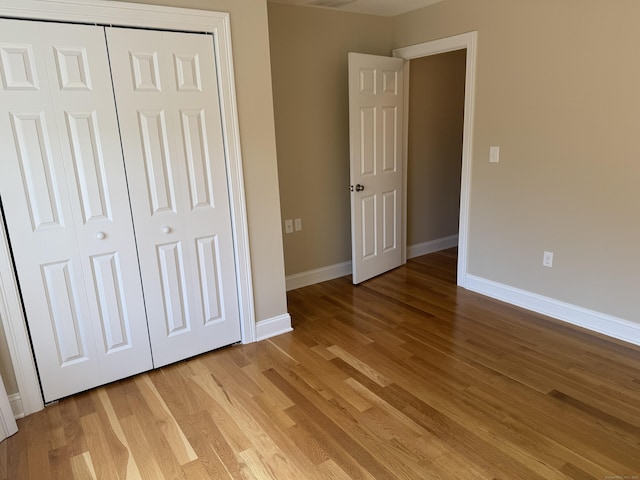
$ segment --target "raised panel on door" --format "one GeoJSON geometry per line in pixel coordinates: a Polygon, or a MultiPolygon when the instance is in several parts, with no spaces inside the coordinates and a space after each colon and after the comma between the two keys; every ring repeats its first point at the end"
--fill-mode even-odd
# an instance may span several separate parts
{"type": "Polygon", "coordinates": [[[353,283],[359,283],[400,265],[402,261],[401,240],[401,203],[402,181],[401,161],[402,75],[403,63],[401,59],[349,53],[349,74],[351,186],[361,185],[359,189],[353,188],[352,199],[352,243],[353,283]]]}
{"type": "Polygon", "coordinates": [[[0,141],[4,149],[0,190],[45,401],[52,400],[149,369],[152,364],[125,177],[109,74],[103,28],[1,19],[0,38],[0,111],[0,141]]]}
{"type": "Polygon", "coordinates": [[[240,341],[240,329],[225,158],[217,84],[213,37],[207,35],[108,28],[107,35],[128,177],[131,185],[131,199],[155,367],[240,341]]]}

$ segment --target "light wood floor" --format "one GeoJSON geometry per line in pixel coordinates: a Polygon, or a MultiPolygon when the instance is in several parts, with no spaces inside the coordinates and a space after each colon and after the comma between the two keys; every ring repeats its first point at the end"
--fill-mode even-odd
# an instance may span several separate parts
{"type": "Polygon", "coordinates": [[[607,479],[640,477],[640,349],[590,334],[455,287],[455,250],[413,259],[408,265],[354,288],[348,277],[290,292],[289,305],[295,331],[257,344],[234,346],[72,397],[19,421],[20,432],[0,445],[0,478],[23,479],[300,479],[354,478],[359,479],[607,479]]]}

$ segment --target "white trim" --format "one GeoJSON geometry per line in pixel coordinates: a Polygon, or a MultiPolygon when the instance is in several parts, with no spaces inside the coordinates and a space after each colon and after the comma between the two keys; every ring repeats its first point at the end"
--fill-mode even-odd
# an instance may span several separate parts
{"type": "Polygon", "coordinates": [[[402,175],[402,193],[401,197],[402,203],[402,224],[401,231],[402,235],[401,244],[401,261],[403,265],[407,263],[408,256],[407,245],[407,213],[408,203],[407,199],[408,185],[408,160],[409,138],[410,89],[410,62],[405,60],[404,64],[403,75],[404,83],[403,87],[404,97],[403,107],[402,158],[403,162],[402,175]]]}
{"type": "MultiPolygon", "coordinates": [[[[475,95],[477,48],[477,32],[470,32],[459,35],[393,50],[393,55],[407,60],[456,50],[467,49],[466,60],[465,101],[463,139],[462,169],[461,182],[458,255],[457,282],[459,286],[466,287],[469,235],[471,179],[472,154],[475,95]]],[[[403,154],[404,168],[407,169],[407,156],[406,149],[403,154]]]]}
{"type": "Polygon", "coordinates": [[[270,319],[259,321],[256,325],[257,341],[261,341],[275,336],[293,331],[291,324],[291,318],[289,314],[284,314],[270,319]]]}
{"type": "Polygon", "coordinates": [[[0,211],[0,317],[5,334],[19,393],[22,399],[23,411],[26,415],[43,409],[44,403],[41,393],[40,386],[32,353],[30,341],[18,288],[14,274],[13,265],[8,246],[2,211],[0,211]]]}
{"type": "Polygon", "coordinates": [[[0,440],[3,440],[19,431],[17,425],[10,401],[1,378],[0,379],[0,440]]]}
{"type": "Polygon", "coordinates": [[[352,263],[350,261],[334,265],[287,276],[286,279],[286,290],[288,291],[331,280],[352,274],[352,263]]]}
{"type": "Polygon", "coordinates": [[[640,346],[640,324],[587,309],[533,293],[471,275],[467,275],[466,288],[470,290],[507,303],[520,307],[617,339],[640,346]]]}
{"type": "MultiPolygon", "coordinates": [[[[239,307],[242,331],[242,343],[256,342],[256,330],[247,220],[240,141],[231,44],[230,22],[228,13],[100,0],[0,0],[0,16],[16,18],[67,21],[125,26],[131,26],[213,33],[216,54],[225,146],[234,241],[239,307]]],[[[7,254],[7,240],[4,232],[0,237],[0,292],[4,297],[4,302],[0,296],[0,306],[10,314],[2,320],[10,343],[10,351],[24,408],[27,415],[43,408],[42,400],[17,288],[11,265],[2,260],[7,254]]]]}
{"type": "Polygon", "coordinates": [[[408,247],[407,256],[409,258],[413,258],[447,249],[452,248],[458,245],[459,235],[453,235],[451,236],[442,238],[425,242],[420,244],[416,244],[408,247]]]}
{"type": "Polygon", "coordinates": [[[19,419],[25,417],[24,409],[20,393],[16,393],[14,394],[8,395],[9,403],[10,401],[12,411],[15,419],[19,419]]]}

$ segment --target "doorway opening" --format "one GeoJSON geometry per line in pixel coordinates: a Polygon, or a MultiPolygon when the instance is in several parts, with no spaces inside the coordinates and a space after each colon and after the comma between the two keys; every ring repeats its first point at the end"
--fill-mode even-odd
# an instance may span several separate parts
{"type": "MultiPolygon", "coordinates": [[[[469,207],[471,183],[471,161],[474,105],[475,101],[475,76],[477,31],[393,50],[393,56],[405,59],[405,92],[409,92],[410,84],[410,64],[409,60],[462,50],[466,51],[464,87],[464,104],[462,146],[462,158],[460,175],[459,214],[458,237],[457,286],[466,287],[467,266],[469,235],[469,207]]],[[[409,123],[410,102],[409,96],[405,94],[404,125],[404,191],[407,192],[408,180],[408,171],[409,131],[407,127],[409,123]]],[[[407,213],[407,196],[404,195],[403,221],[404,229],[404,238],[408,240],[407,231],[408,220],[407,213]]],[[[406,261],[407,253],[406,248],[402,259],[406,261]]]]}
{"type": "Polygon", "coordinates": [[[411,258],[456,247],[458,243],[460,190],[461,180],[466,50],[455,51],[422,57],[410,60],[410,76],[407,167],[407,257],[411,258]]]}

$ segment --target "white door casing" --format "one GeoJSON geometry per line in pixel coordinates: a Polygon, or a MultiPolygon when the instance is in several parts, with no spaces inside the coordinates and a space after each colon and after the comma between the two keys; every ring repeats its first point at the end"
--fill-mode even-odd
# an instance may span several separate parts
{"type": "MultiPolygon", "coordinates": [[[[478,33],[474,31],[410,46],[399,48],[393,51],[394,57],[401,58],[407,62],[412,59],[463,49],[466,51],[465,96],[462,153],[462,162],[458,243],[457,286],[466,287],[468,273],[467,269],[468,259],[470,212],[471,177],[473,141],[473,128],[475,104],[475,91],[478,33]]],[[[408,78],[404,78],[406,91],[405,100],[406,111],[408,109],[408,78]]],[[[403,162],[405,169],[408,161],[406,149],[403,153],[403,162]]],[[[406,144],[408,139],[408,130],[405,124],[404,139],[406,144]]],[[[405,189],[406,187],[406,174],[405,176],[405,189]]]]}
{"type": "Polygon", "coordinates": [[[240,332],[232,234],[225,166],[223,138],[212,35],[107,28],[107,39],[133,213],[154,363],[156,367],[240,341],[240,332]]]}
{"type": "Polygon", "coordinates": [[[0,141],[4,148],[0,189],[45,400],[52,400],[149,369],[152,364],[129,205],[103,32],[101,27],[7,20],[1,20],[0,39],[1,100],[0,141]]]}
{"type": "Polygon", "coordinates": [[[403,240],[402,235],[403,164],[402,158],[403,106],[403,59],[349,53],[349,99],[351,210],[353,283],[357,284],[401,265],[403,240]]]}

